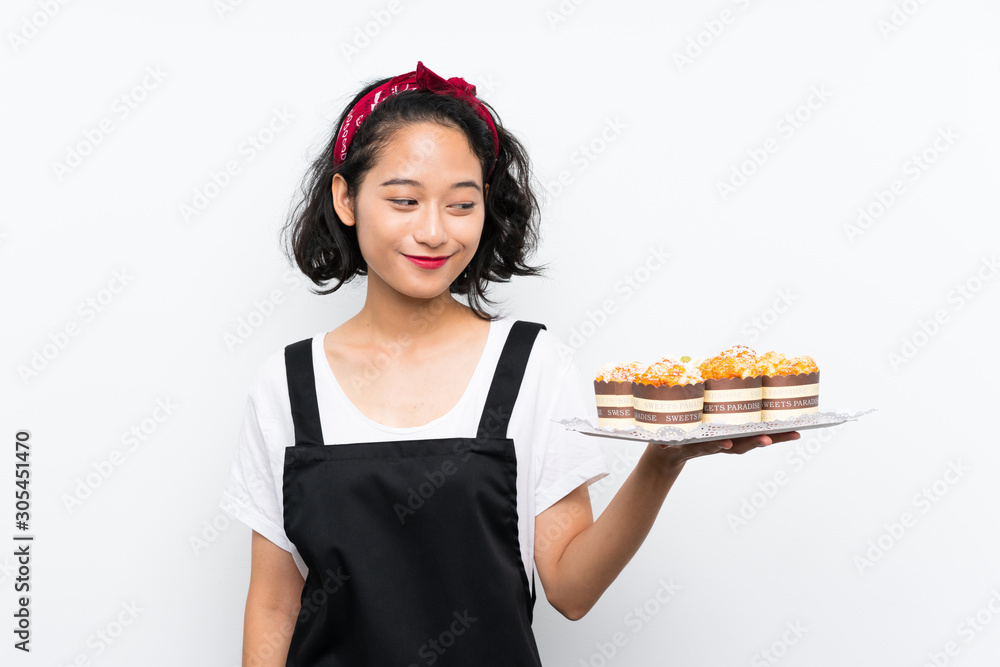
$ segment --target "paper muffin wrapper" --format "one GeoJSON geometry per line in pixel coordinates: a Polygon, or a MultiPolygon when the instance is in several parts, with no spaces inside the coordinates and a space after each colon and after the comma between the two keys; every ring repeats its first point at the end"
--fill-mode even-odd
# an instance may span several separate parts
{"type": "Polygon", "coordinates": [[[705,388],[703,383],[669,386],[665,385],[657,386],[632,382],[633,412],[636,427],[646,432],[655,432],[664,426],[671,426],[687,431],[700,425],[702,419],[705,388]]]}
{"type": "Polygon", "coordinates": [[[739,424],[760,421],[762,406],[762,377],[754,376],[746,378],[709,379],[705,381],[703,421],[710,423],[739,424]]]}
{"type": "Polygon", "coordinates": [[[627,382],[595,380],[594,385],[599,427],[606,428],[629,429],[634,427],[632,396],[632,382],[627,382]]]}
{"type": "Polygon", "coordinates": [[[703,413],[702,422],[710,424],[742,424],[758,422],[762,421],[762,417],[763,411],[757,409],[756,411],[723,413],[703,413]]]}
{"type": "Polygon", "coordinates": [[[777,376],[764,376],[762,386],[762,421],[790,418],[817,412],[819,404],[819,372],[777,376]]]}

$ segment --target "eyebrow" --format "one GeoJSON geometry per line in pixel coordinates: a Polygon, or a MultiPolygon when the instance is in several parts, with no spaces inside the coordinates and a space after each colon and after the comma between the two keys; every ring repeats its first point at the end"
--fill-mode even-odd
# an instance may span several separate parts
{"type": "MultiPolygon", "coordinates": [[[[421,183],[413,179],[393,178],[380,184],[380,187],[396,185],[402,185],[418,187],[422,187],[421,183]]],[[[479,185],[473,181],[463,181],[452,184],[450,189],[455,189],[471,187],[478,191],[482,191],[479,185]]]]}

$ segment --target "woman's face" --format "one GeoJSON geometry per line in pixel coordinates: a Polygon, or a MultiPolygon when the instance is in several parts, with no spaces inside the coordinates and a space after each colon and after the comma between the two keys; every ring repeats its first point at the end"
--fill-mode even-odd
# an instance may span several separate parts
{"type": "Polygon", "coordinates": [[[343,177],[335,176],[333,186],[334,204],[343,224],[356,225],[359,246],[368,266],[369,281],[380,280],[399,293],[415,298],[433,298],[446,291],[471,260],[478,246],[484,223],[484,194],[480,162],[473,153],[464,134],[459,130],[432,123],[420,123],[404,127],[392,137],[381,158],[362,180],[352,212],[343,177]]]}

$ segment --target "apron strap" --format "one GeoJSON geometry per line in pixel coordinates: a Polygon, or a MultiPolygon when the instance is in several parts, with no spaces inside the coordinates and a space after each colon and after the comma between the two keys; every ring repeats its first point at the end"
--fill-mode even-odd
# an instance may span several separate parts
{"type": "MultiPolygon", "coordinates": [[[[520,387],[529,356],[538,331],[547,328],[543,324],[518,320],[512,326],[497,364],[477,432],[477,437],[506,439],[509,421],[520,387]]],[[[296,446],[320,446],[324,444],[316,390],[311,337],[285,346],[285,360],[286,374],[296,446]]]]}
{"type": "Polygon", "coordinates": [[[295,434],[295,446],[318,446],[324,444],[320,420],[312,353],[312,339],[308,338],[286,346],[284,353],[287,383],[295,434]]]}
{"type": "Polygon", "coordinates": [[[529,356],[535,339],[539,331],[546,328],[544,324],[518,320],[513,323],[498,361],[491,386],[489,390],[477,433],[477,438],[490,438],[503,439],[507,438],[508,423],[519,391],[529,356]]]}

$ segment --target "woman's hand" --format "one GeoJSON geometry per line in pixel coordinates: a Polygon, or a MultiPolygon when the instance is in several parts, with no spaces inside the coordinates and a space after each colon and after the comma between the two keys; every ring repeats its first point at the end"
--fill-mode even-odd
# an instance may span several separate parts
{"type": "Polygon", "coordinates": [[[725,439],[694,442],[678,446],[674,446],[662,443],[652,442],[648,445],[647,450],[666,470],[675,469],[683,465],[686,460],[702,456],[724,452],[732,454],[743,454],[753,449],[770,445],[779,442],[798,439],[801,435],[796,431],[785,432],[725,439]]]}

